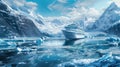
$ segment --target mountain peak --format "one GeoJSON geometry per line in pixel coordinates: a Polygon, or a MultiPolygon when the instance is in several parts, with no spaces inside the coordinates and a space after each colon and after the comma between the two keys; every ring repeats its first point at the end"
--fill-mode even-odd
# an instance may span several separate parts
{"type": "Polygon", "coordinates": [[[114,2],[110,4],[112,5],[110,6],[116,6],[118,5],[114,2]]]}
{"type": "Polygon", "coordinates": [[[120,15],[116,13],[116,11],[119,12],[120,10],[120,9],[116,3],[114,2],[110,4],[110,5],[104,12],[100,17],[97,21],[96,19],[96,22],[93,24],[91,29],[100,30],[100,31],[104,31],[108,29],[115,23],[120,19],[120,15]]]}
{"type": "Polygon", "coordinates": [[[113,3],[112,2],[108,8],[109,10],[118,8],[117,4],[114,2],[113,3]]]}

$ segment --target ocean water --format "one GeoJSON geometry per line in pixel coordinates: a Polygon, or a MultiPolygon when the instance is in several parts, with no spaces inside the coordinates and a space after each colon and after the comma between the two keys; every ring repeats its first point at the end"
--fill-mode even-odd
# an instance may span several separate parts
{"type": "Polygon", "coordinates": [[[88,38],[76,40],[72,40],[56,39],[49,39],[39,43],[39,40],[37,43],[36,40],[30,41],[21,41],[21,42],[17,40],[12,40],[12,42],[8,40],[5,41],[1,39],[0,44],[3,44],[1,45],[0,46],[0,67],[120,67],[120,39],[117,37],[113,37],[108,36],[110,37],[98,37],[88,38]]]}

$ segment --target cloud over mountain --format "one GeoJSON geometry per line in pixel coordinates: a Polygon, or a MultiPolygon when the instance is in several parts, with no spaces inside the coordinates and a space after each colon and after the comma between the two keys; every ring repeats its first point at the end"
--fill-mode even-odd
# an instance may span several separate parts
{"type": "Polygon", "coordinates": [[[25,0],[7,0],[3,1],[6,2],[11,8],[16,10],[21,11],[28,13],[34,12],[37,8],[37,3],[33,2],[28,2],[25,0]]]}

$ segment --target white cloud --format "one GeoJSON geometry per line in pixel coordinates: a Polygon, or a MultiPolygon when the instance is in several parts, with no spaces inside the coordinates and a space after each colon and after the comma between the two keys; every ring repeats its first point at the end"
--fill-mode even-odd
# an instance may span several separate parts
{"type": "Polygon", "coordinates": [[[86,0],[80,1],[82,0],[77,0],[76,4],[75,2],[75,7],[79,7],[82,6],[87,7],[91,6],[95,4],[97,0],[86,0]]]}
{"type": "Polygon", "coordinates": [[[52,31],[50,32],[57,34],[55,33],[61,32],[62,29],[64,29],[64,27],[75,22],[81,22],[81,20],[85,21],[86,26],[90,23],[95,21],[96,19],[97,18],[98,18],[100,14],[99,11],[98,11],[94,8],[88,8],[88,9],[84,7],[80,7],[82,8],[72,8],[70,12],[66,13],[66,15],[65,16],[53,17],[45,17],[44,19],[46,23],[45,24],[47,28],[42,29],[44,30],[49,29],[49,31],[52,31]],[[83,20],[86,18],[87,18],[87,20],[83,20]]]}
{"type": "MultiPolygon", "coordinates": [[[[90,1],[86,0],[84,0],[82,3],[80,0],[76,0],[76,1],[73,5],[72,3],[73,7],[65,6],[65,5],[61,3],[55,2],[49,5],[49,8],[52,10],[57,10],[63,13],[61,14],[68,17],[71,18],[69,19],[73,21],[83,19],[83,17],[86,17],[84,16],[89,17],[95,18],[98,17],[100,15],[99,11],[98,11],[94,8],[87,8],[86,6],[94,5],[92,4],[96,2],[96,0],[88,0],[90,1]]],[[[66,0],[58,0],[61,1],[68,1],[66,0]]]]}
{"type": "Polygon", "coordinates": [[[86,22],[84,23],[87,24],[91,22],[93,22],[100,16],[100,12],[94,8],[90,8],[80,7],[78,8],[73,8],[72,11],[67,14],[68,18],[69,16],[71,21],[72,20],[74,22],[80,22],[81,20],[86,22]]]}
{"type": "Polygon", "coordinates": [[[58,0],[58,2],[65,3],[67,3],[67,0],[58,0]]]}
{"type": "MultiPolygon", "coordinates": [[[[64,13],[68,12],[69,10],[69,8],[72,8],[67,5],[65,4],[67,4],[67,0],[57,0],[55,1],[48,6],[48,10],[49,9],[52,11],[57,11],[63,14],[64,13]]],[[[72,5],[71,3],[70,5],[72,5]]]]}
{"type": "Polygon", "coordinates": [[[25,0],[4,0],[5,4],[6,2],[11,8],[12,6],[12,9],[23,11],[23,12],[30,13],[35,11],[37,7],[37,4],[33,2],[28,2],[25,0]]]}
{"type": "Polygon", "coordinates": [[[57,21],[55,22],[61,23],[61,22],[65,25],[56,26],[59,30],[60,28],[58,27],[61,27],[61,29],[65,27],[64,26],[71,24],[75,22],[81,22],[81,20],[85,21],[86,27],[90,22],[94,22],[100,15],[100,12],[94,8],[87,8],[86,6],[94,5],[92,4],[97,0],[89,0],[91,1],[85,0],[85,2],[81,2],[78,0],[75,4],[74,2],[74,7],[68,7],[63,5],[65,4],[57,3],[55,2],[50,5],[49,8],[53,10],[58,10],[62,12],[63,14],[63,16],[57,17],[48,17],[44,20],[47,20],[47,24],[48,22],[52,24],[49,25],[53,25],[55,21],[53,21],[57,19],[57,21]],[[86,20],[84,19],[87,18],[86,20]]]}
{"type": "Polygon", "coordinates": [[[64,6],[60,3],[57,4],[53,3],[51,4],[47,7],[51,10],[62,11],[61,9],[64,9],[64,6]]]}

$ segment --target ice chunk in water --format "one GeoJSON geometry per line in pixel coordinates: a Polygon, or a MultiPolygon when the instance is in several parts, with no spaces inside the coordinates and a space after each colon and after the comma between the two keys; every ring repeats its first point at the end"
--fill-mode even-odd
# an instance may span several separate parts
{"type": "Polygon", "coordinates": [[[112,54],[110,53],[108,54],[107,54],[102,57],[98,59],[86,59],[74,60],[70,62],[67,62],[59,64],[58,67],[119,67],[120,65],[120,57],[112,56],[112,54]]]}

